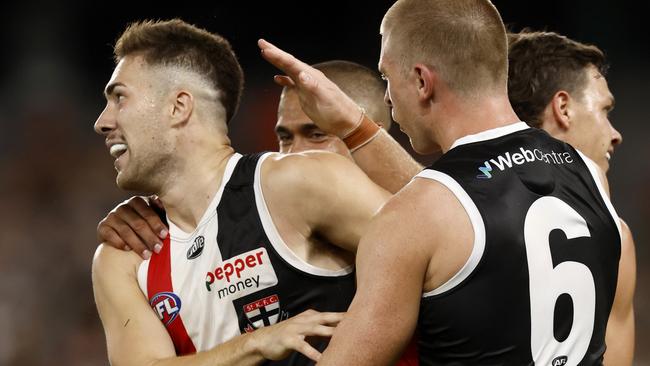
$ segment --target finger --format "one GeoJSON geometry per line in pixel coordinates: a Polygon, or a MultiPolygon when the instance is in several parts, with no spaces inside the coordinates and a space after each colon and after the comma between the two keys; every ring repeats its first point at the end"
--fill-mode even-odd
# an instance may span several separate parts
{"type": "Polygon", "coordinates": [[[304,332],[304,335],[309,336],[330,337],[334,334],[336,327],[327,326],[319,324],[314,324],[312,327],[304,332]]]}
{"type": "Polygon", "coordinates": [[[132,229],[127,223],[123,222],[117,222],[117,218],[114,227],[112,228],[116,231],[120,238],[145,260],[151,258],[151,252],[145,244],[140,238],[132,229]]]}
{"type": "MultiPolygon", "coordinates": [[[[149,222],[131,205],[119,206],[115,211],[115,215],[121,220],[120,224],[124,223],[130,227],[131,229],[140,239],[137,244],[141,242],[146,246],[148,250],[158,253],[162,247],[162,241],[150,226],[149,222]]],[[[144,211],[154,211],[148,206],[142,207],[140,209],[144,211]]],[[[127,238],[123,237],[127,242],[128,244],[132,244],[127,238]]],[[[117,232],[121,234],[120,230],[117,232]]]]}
{"type": "Polygon", "coordinates": [[[126,250],[127,245],[120,237],[115,230],[108,226],[102,226],[103,220],[98,227],[97,232],[98,242],[107,244],[118,249],[126,250]]]}
{"type": "Polygon", "coordinates": [[[307,342],[303,340],[299,340],[297,344],[294,345],[293,349],[298,352],[304,355],[312,360],[316,362],[320,359],[321,355],[321,353],[313,347],[307,342]]]}
{"type": "Polygon", "coordinates": [[[274,77],[274,81],[279,85],[285,87],[291,87],[295,86],[295,84],[291,78],[287,76],[281,75],[277,75],[275,76],[274,77]]]}
{"type": "MultiPolygon", "coordinates": [[[[139,197],[135,197],[128,203],[135,211],[139,215],[146,221],[149,227],[153,232],[157,236],[161,239],[165,239],[168,233],[168,229],[167,228],[158,215],[151,206],[149,206],[145,200],[139,197]]],[[[137,234],[141,234],[139,230],[137,234]]]]}
{"type": "Polygon", "coordinates": [[[294,57],[294,56],[284,51],[272,44],[262,39],[259,39],[258,44],[262,52],[262,56],[269,62],[284,72],[289,76],[296,80],[300,72],[311,68],[310,66],[294,57]]]}
{"type": "Polygon", "coordinates": [[[321,324],[336,325],[344,318],[345,313],[341,312],[324,312],[318,314],[318,319],[321,324]]]}

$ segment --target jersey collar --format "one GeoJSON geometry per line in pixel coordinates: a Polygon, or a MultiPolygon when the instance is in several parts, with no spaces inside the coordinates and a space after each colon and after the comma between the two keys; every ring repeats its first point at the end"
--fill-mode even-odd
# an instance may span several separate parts
{"type": "Polygon", "coordinates": [[[450,150],[458,146],[466,144],[498,138],[509,134],[531,128],[526,123],[520,121],[501,127],[491,129],[480,132],[476,134],[467,135],[458,139],[451,145],[450,150]]]}

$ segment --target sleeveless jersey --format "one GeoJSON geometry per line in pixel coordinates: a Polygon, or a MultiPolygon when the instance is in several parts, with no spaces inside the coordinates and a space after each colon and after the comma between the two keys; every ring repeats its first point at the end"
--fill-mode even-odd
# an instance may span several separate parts
{"type": "Polygon", "coordinates": [[[605,330],[616,289],[621,236],[618,217],[602,186],[594,163],[569,145],[553,138],[544,131],[519,123],[460,138],[435,164],[419,173],[418,178],[432,179],[444,184],[458,199],[468,214],[474,231],[473,249],[468,260],[458,273],[441,286],[422,296],[418,324],[420,364],[425,365],[534,365],[552,366],[573,365],[601,365],[605,347],[605,330]]]}
{"type": "MultiPolygon", "coordinates": [[[[180,356],[210,349],[243,333],[274,324],[309,309],[338,312],[346,311],[354,295],[355,281],[352,267],[337,271],[323,269],[310,265],[292,252],[282,240],[271,218],[262,193],[260,179],[260,168],[267,155],[243,155],[235,154],[227,164],[220,188],[194,232],[187,234],[169,221],[170,234],[164,243],[162,251],[141,264],[138,273],[139,284],[154,310],[166,327],[180,356]]],[[[285,360],[267,364],[292,365],[313,364],[304,356],[295,352],[285,360]]],[[[325,340],[313,345],[322,352],[326,345],[325,340]]]]}

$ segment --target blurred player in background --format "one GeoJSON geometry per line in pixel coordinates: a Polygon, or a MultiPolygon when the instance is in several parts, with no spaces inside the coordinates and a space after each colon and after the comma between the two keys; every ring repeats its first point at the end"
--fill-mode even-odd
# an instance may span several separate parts
{"type": "MultiPolygon", "coordinates": [[[[606,80],[607,62],[604,54],[598,47],[581,43],[552,32],[536,32],[509,33],[509,98],[518,116],[532,126],[544,129],[553,137],[567,142],[582,152],[597,164],[603,172],[607,172],[614,150],[622,141],[622,136],[612,125],[608,117],[614,106],[614,98],[609,89],[606,80]]],[[[633,303],[636,275],[635,246],[629,226],[621,219],[622,232],[621,255],[615,301],[607,324],[605,364],[631,365],[634,353],[634,318],[633,303]]]]}

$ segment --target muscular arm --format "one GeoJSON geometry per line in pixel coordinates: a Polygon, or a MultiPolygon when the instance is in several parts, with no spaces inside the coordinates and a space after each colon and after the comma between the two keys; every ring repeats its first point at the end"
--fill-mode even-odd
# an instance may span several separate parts
{"type": "Polygon", "coordinates": [[[412,157],[389,133],[382,129],[376,137],[372,140],[352,153],[353,158],[359,167],[375,182],[390,192],[395,193],[407,184],[423,167],[417,162],[412,157]]]}
{"type": "MultiPolygon", "coordinates": [[[[635,342],[635,331],[633,301],[636,281],[636,268],[635,245],[631,232],[627,224],[619,218],[621,226],[621,255],[619,263],[617,286],[614,300],[608,321],[606,332],[606,343],[607,347],[604,357],[604,365],[632,365],[635,342]]],[[[592,162],[598,173],[598,177],[607,195],[610,195],[608,180],[605,174],[596,164],[592,162]]]]}
{"type": "Polygon", "coordinates": [[[280,359],[287,356],[291,349],[295,349],[316,360],[320,354],[303,341],[306,335],[331,336],[332,328],[326,325],[335,325],[340,317],[340,314],[309,312],[252,333],[240,336],[207,351],[188,356],[177,357],[173,344],[164,326],[153,312],[137,284],[136,272],[141,259],[133,252],[122,251],[106,245],[100,245],[94,258],[92,271],[93,285],[97,307],[106,335],[109,360],[112,365],[158,366],[188,365],[193,366],[244,365],[257,365],[267,358],[280,359]]]}
{"type": "Polygon", "coordinates": [[[604,358],[605,365],[632,365],[634,350],[635,329],[634,320],[633,300],[635,288],[636,276],[635,244],[630,230],[627,224],[621,219],[622,237],[617,288],[613,305],[608,321],[606,333],[606,339],[607,349],[604,358]]]}
{"type": "Polygon", "coordinates": [[[370,220],[388,198],[390,194],[372,182],[354,163],[336,154],[325,152],[310,151],[304,153],[272,156],[265,161],[262,167],[262,187],[265,199],[276,225],[292,228],[284,232],[299,232],[306,237],[317,235],[325,238],[329,242],[349,251],[355,252],[360,238],[367,228],[370,220]]]}
{"type": "MultiPolygon", "coordinates": [[[[269,43],[260,39],[258,43],[265,59],[288,75],[275,78],[280,85],[296,87],[303,111],[324,131],[341,137],[345,136],[355,128],[360,118],[361,112],[357,104],[321,72],[269,43]]],[[[396,192],[409,182],[411,178],[421,170],[421,166],[387,133],[382,130],[375,138],[354,152],[353,157],[359,166],[377,183],[392,193],[396,192]]]]}
{"type": "Polygon", "coordinates": [[[358,288],[354,299],[346,315],[337,328],[330,344],[323,355],[319,365],[391,365],[396,361],[411,337],[417,321],[422,291],[438,287],[460,268],[469,254],[466,243],[471,241],[473,234],[469,220],[460,204],[450,192],[438,184],[415,179],[387,203],[371,223],[368,233],[362,238],[357,256],[357,274],[358,288]],[[436,206],[445,207],[445,211],[432,209],[436,206]],[[444,253],[444,261],[435,259],[444,253]]]}

